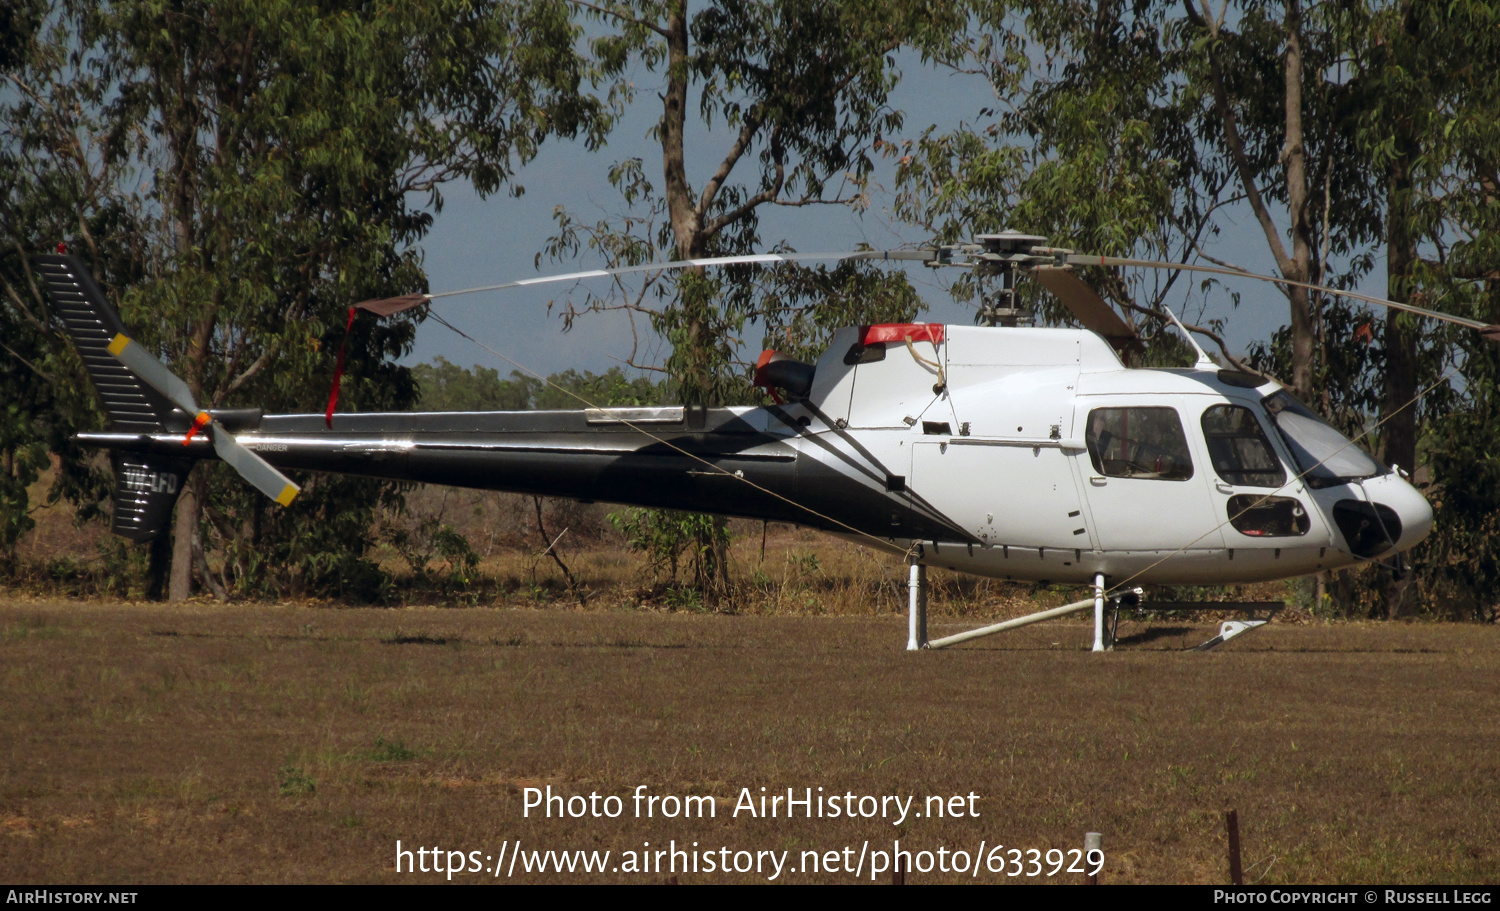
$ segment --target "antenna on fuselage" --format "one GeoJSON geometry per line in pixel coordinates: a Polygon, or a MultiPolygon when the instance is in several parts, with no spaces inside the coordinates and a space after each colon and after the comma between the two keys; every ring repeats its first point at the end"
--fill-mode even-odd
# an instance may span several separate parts
{"type": "Polygon", "coordinates": [[[1206,352],[1199,346],[1189,330],[1184,326],[1169,307],[1164,306],[1163,309],[1195,351],[1197,356],[1197,361],[1193,367],[1200,369],[1218,370],[1220,365],[1212,360],[1206,352]]]}

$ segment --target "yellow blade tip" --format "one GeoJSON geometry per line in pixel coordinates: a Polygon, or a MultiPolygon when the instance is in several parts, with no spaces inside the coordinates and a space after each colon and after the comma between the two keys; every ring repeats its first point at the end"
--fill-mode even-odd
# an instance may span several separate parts
{"type": "Polygon", "coordinates": [[[291,484],[287,484],[276,498],[276,502],[285,507],[291,504],[299,492],[299,488],[291,484]]]}
{"type": "Polygon", "coordinates": [[[123,334],[117,334],[112,340],[107,349],[111,355],[117,356],[131,343],[131,339],[123,334]]]}

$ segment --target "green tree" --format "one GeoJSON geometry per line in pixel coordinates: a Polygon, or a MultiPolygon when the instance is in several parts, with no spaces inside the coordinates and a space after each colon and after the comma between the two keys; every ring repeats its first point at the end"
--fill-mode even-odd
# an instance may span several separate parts
{"type": "Polygon", "coordinates": [[[99,100],[99,81],[82,72],[63,82],[57,77],[66,65],[66,50],[49,31],[50,4],[42,0],[18,0],[0,7],[0,396],[6,402],[0,415],[0,564],[12,561],[16,543],[33,525],[28,489],[46,468],[48,452],[58,454],[61,463],[46,497],[52,502],[65,497],[78,506],[80,518],[91,518],[108,489],[108,477],[70,441],[75,431],[98,425],[94,397],[74,378],[82,368],[71,348],[56,336],[47,311],[29,278],[27,258],[34,251],[50,250],[61,237],[78,238],[88,249],[106,282],[139,275],[139,267],[124,250],[98,248],[96,236],[136,230],[128,209],[118,201],[100,201],[92,189],[124,178],[120,168],[100,156],[90,156],[78,135],[101,131],[100,123],[83,112],[99,100]]]}
{"type": "MultiPolygon", "coordinates": [[[[1051,235],[1056,243],[1121,255],[1141,254],[1230,265],[1210,244],[1232,212],[1249,210],[1282,277],[1338,286],[1354,282],[1384,254],[1391,297],[1490,319],[1495,263],[1491,256],[1495,178],[1496,14],[1491,3],[1406,2],[1229,4],[1144,2],[1092,5],[1038,0],[976,9],[985,29],[973,41],[974,58],[996,87],[1001,107],[951,135],[930,135],[900,148],[903,212],[947,236],[1008,227],[1051,235]]],[[[1470,493],[1499,443],[1485,429],[1491,352],[1472,335],[1425,328],[1402,314],[1378,314],[1289,288],[1289,325],[1254,357],[1349,432],[1377,429],[1370,441],[1386,460],[1421,476],[1423,448],[1431,454],[1440,517],[1457,508],[1453,525],[1468,542],[1483,540],[1493,505],[1470,493]],[[1463,364],[1464,380],[1430,389],[1421,405],[1410,404],[1453,364],[1463,364]]],[[[1120,307],[1152,310],[1175,279],[1095,275],[1096,281],[1120,307]]],[[[1394,612],[1399,594],[1391,588],[1385,610],[1394,612]]]]}
{"type": "MultiPolygon", "coordinates": [[[[829,3],[800,0],[758,4],[712,3],[690,12],[686,1],[577,3],[607,33],[592,40],[594,58],[617,105],[635,101],[639,67],[661,78],[661,115],[651,135],[662,151],[660,177],[652,178],[641,158],[616,163],[609,176],[632,210],[629,218],[588,224],[565,212],[547,250],[554,255],[575,252],[585,244],[616,264],[636,264],[658,258],[685,259],[755,252],[761,246],[760,219],[765,208],[860,204],[882,135],[900,127],[902,115],[887,105],[889,93],[899,77],[892,55],[905,46],[936,52],[963,19],[946,3],[829,3]],[[720,150],[693,161],[688,150],[715,146],[720,150]],[[694,101],[700,116],[688,115],[694,101]]],[[[664,367],[686,405],[720,404],[744,396],[743,373],[734,369],[734,343],[746,321],[760,315],[753,298],[759,271],[739,268],[714,277],[695,269],[665,278],[625,304],[644,313],[672,348],[664,367]]]]}
{"type": "MultiPolygon", "coordinates": [[[[78,245],[92,251],[125,245],[140,271],[118,291],[124,317],[210,407],[241,403],[281,410],[316,408],[309,391],[326,387],[333,363],[327,353],[343,334],[343,310],[350,301],[411,291],[426,284],[413,243],[428,229],[445,181],[467,176],[482,193],[497,190],[548,134],[598,130],[599,107],[578,91],[582,68],[571,50],[577,32],[559,3],[446,2],[376,8],[333,0],[314,3],[262,0],[220,3],[125,0],[96,7],[68,4],[55,11],[51,69],[37,75],[57,86],[86,80],[89,90],[72,110],[52,112],[56,137],[77,137],[81,159],[67,176],[97,210],[115,206],[129,214],[131,230],[86,238],[78,245]],[[108,161],[120,179],[90,183],[85,164],[108,161]]],[[[227,551],[268,553],[268,539],[283,542],[278,558],[305,584],[321,584],[351,572],[369,538],[369,511],[382,494],[380,485],[349,479],[315,479],[291,509],[275,513],[221,471],[192,476],[179,502],[172,559],[171,597],[188,595],[194,566],[212,583],[199,528],[212,529],[227,551]]],[[[344,399],[353,408],[402,407],[415,395],[409,374],[391,360],[409,346],[411,321],[357,322],[351,341],[344,399]]]]}
{"type": "MultiPolygon", "coordinates": [[[[558,234],[548,242],[548,255],[572,255],[585,245],[616,265],[740,254],[762,247],[761,216],[768,207],[860,204],[881,136],[899,127],[902,117],[886,103],[898,76],[893,54],[902,47],[941,48],[963,19],[949,4],[926,2],[827,2],[792,0],[755,4],[715,2],[690,10],[686,0],[575,0],[574,5],[605,33],[591,40],[594,59],[616,105],[633,103],[642,69],[660,79],[660,115],[650,137],[660,147],[661,167],[654,178],[642,158],[617,162],[609,176],[629,207],[626,217],[589,223],[560,211],[558,234]],[[696,160],[690,149],[718,148],[696,160]]],[[[707,274],[699,268],[657,277],[620,299],[593,297],[568,313],[617,306],[645,316],[671,349],[664,365],[629,363],[667,373],[681,402],[691,406],[721,405],[750,399],[747,371],[736,365],[736,346],[747,322],[765,316],[767,329],[816,328],[820,323],[795,318],[808,302],[790,300],[796,289],[848,279],[809,279],[745,268],[707,274]],[[758,287],[776,284],[770,316],[759,308],[758,287]]],[[[715,522],[705,577],[727,582],[727,535],[723,522],[715,522]]],[[[845,308],[876,322],[880,317],[860,300],[845,308]]],[[[901,299],[905,319],[914,312],[915,294],[901,299]]]]}
{"type": "MultiPolygon", "coordinates": [[[[1349,155],[1370,173],[1380,223],[1373,242],[1384,250],[1389,298],[1487,320],[1495,319],[1494,282],[1500,276],[1494,246],[1500,81],[1491,63],[1500,52],[1500,13],[1486,3],[1410,2],[1339,5],[1331,24],[1344,34],[1349,53],[1344,62],[1355,144],[1349,155]]],[[[1495,347],[1469,331],[1435,326],[1396,311],[1374,317],[1332,305],[1324,315],[1329,389],[1324,398],[1345,403],[1345,425],[1362,430],[1374,425],[1370,441],[1385,463],[1398,466],[1428,485],[1438,516],[1436,534],[1414,554],[1419,585],[1433,610],[1493,614],[1492,582],[1500,576],[1493,547],[1494,511],[1488,467],[1500,443],[1490,419],[1495,347]],[[1441,382],[1449,371],[1461,376],[1454,384],[1441,382]]],[[[1391,617],[1412,606],[1405,584],[1378,572],[1365,577],[1355,606],[1391,617]]]]}
{"type": "MultiPolygon", "coordinates": [[[[978,64],[990,77],[1004,105],[954,134],[930,137],[903,150],[903,205],[910,218],[948,231],[1008,228],[1050,235],[1055,243],[1117,255],[1203,260],[1240,267],[1212,254],[1211,244],[1237,206],[1247,206],[1282,277],[1296,281],[1337,284],[1368,268],[1366,259],[1354,257],[1345,276],[1329,273],[1334,258],[1360,252],[1378,231],[1377,205],[1368,169],[1352,158],[1353,120],[1339,66],[1348,44],[1331,19],[1331,4],[1306,10],[1298,0],[1277,4],[1109,3],[1094,5],[1039,0],[980,9],[987,31],[972,43],[978,64]]],[[[1302,397],[1317,400],[1320,302],[1304,289],[1284,289],[1291,325],[1287,381],[1302,397]]],[[[1158,312],[1168,293],[1182,295],[1188,283],[1173,275],[1140,279],[1100,273],[1095,282],[1122,308],[1158,312]]]]}
{"type": "Polygon", "coordinates": [[[466,368],[439,357],[431,364],[419,364],[411,370],[420,390],[419,404],[423,410],[435,411],[568,410],[587,407],[634,406],[668,403],[672,397],[666,386],[643,376],[630,377],[617,365],[602,374],[571,369],[550,375],[544,381],[515,369],[508,380],[501,379],[496,369],[481,367],[466,368]]]}
{"type": "Polygon", "coordinates": [[[483,367],[465,368],[440,356],[430,364],[420,364],[411,369],[419,391],[419,405],[425,411],[505,411],[529,409],[539,380],[514,370],[509,380],[501,379],[497,370],[483,367]]]}
{"type": "MultiPolygon", "coordinates": [[[[1365,134],[1370,160],[1387,179],[1392,291],[1411,301],[1493,323],[1500,320],[1500,76],[1493,62],[1500,57],[1500,11],[1487,2],[1436,3],[1416,1],[1383,7],[1372,18],[1367,52],[1376,63],[1369,68],[1378,80],[1380,106],[1372,108],[1365,134]]],[[[1427,460],[1436,515],[1435,535],[1416,552],[1418,579],[1430,609],[1442,614],[1495,620],[1500,575],[1500,496],[1500,347],[1474,333],[1387,320],[1384,347],[1392,364],[1404,359],[1411,374],[1387,385],[1386,408],[1393,409],[1439,378],[1439,370],[1447,366],[1459,379],[1438,386],[1414,415],[1413,442],[1389,432],[1384,450],[1388,460],[1400,462],[1408,445],[1427,460]]],[[[1392,615],[1403,605],[1388,593],[1385,608],[1392,615]]]]}

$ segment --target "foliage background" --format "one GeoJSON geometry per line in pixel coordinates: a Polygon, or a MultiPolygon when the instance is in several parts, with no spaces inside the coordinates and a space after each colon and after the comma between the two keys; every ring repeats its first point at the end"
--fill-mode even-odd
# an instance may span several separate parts
{"type": "MultiPolygon", "coordinates": [[[[552,140],[605,151],[590,185],[611,188],[597,216],[561,209],[539,255],[616,263],[787,246],[782,216],[841,209],[903,219],[913,240],[951,239],[1012,226],[1077,248],[1154,257],[1274,261],[1281,272],[1349,286],[1379,279],[1400,298],[1492,321],[1497,314],[1500,116],[1496,11],[1487,3],[1402,2],[1181,5],[1164,3],[810,4],[451,2],[377,15],[345,3],[81,3],[13,0],[0,9],[0,233],[0,384],[0,560],[11,569],[40,502],[66,500],[88,521],[106,501],[108,478],[68,438],[101,420],[27,273],[27,255],[64,240],[88,259],[132,324],[211,404],[316,410],[350,299],[426,288],[421,242],[442,210],[445,185],[521,193],[515,177],[552,140]],[[901,79],[935,71],[983,81],[990,97],[942,100],[964,118],[957,128],[898,98],[901,79]],[[623,123],[646,124],[645,145],[620,144],[623,123]]],[[[1174,363],[1181,345],[1157,328],[1162,306],[1219,314],[1198,319],[1227,357],[1243,357],[1291,382],[1326,415],[1411,472],[1438,508],[1438,532],[1415,553],[1413,582],[1368,572],[1330,581],[1341,612],[1493,617],[1500,558],[1495,548],[1497,352],[1475,338],[1314,298],[1282,300],[1288,329],[1246,353],[1224,323],[1268,310],[1236,289],[1177,277],[1098,272],[1089,277],[1155,341],[1146,363],[1174,363]]],[[[743,355],[760,341],[806,359],[836,324],[913,318],[934,296],[865,266],[824,270],[740,270],[598,291],[566,314],[585,334],[601,309],[644,317],[632,364],[661,371],[666,387],[618,369],[562,377],[596,400],[752,401],[743,355]]],[[[203,583],[230,596],[304,592],[368,598],[385,583],[367,556],[380,527],[376,510],[399,514],[402,491],[359,481],[320,478],[291,512],[273,512],[218,466],[205,466],[180,509],[176,553],[133,556],[179,596],[203,583]]],[[[360,409],[410,406],[419,386],[398,359],[411,346],[412,324],[356,322],[345,404],[360,409]]],[[[569,407],[570,400],[533,378],[436,360],[417,371],[428,407],[569,407]]]]}

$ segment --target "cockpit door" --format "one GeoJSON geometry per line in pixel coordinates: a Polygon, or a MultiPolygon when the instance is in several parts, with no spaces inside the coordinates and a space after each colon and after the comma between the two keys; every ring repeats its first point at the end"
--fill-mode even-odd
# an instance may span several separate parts
{"type": "Polygon", "coordinates": [[[1208,454],[1216,503],[1228,548],[1271,550],[1275,552],[1294,548],[1323,547],[1330,543],[1330,530],[1304,484],[1289,470],[1271,441],[1271,432],[1248,404],[1232,402],[1212,404],[1204,408],[1198,420],[1208,454]]]}

